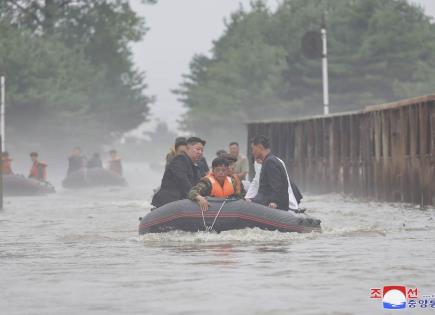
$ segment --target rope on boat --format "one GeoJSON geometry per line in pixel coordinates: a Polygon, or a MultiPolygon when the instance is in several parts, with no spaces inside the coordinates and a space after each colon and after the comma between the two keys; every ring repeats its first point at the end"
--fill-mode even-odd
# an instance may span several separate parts
{"type": "Polygon", "coordinates": [[[227,201],[229,199],[225,199],[223,202],[216,215],[211,226],[207,226],[206,221],[205,223],[204,211],[201,211],[203,222],[205,229],[205,231],[209,232],[213,230],[214,225],[223,207],[227,201]]]}

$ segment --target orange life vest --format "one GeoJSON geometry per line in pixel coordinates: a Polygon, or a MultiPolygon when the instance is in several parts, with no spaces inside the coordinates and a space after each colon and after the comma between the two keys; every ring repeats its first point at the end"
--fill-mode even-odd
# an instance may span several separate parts
{"type": "Polygon", "coordinates": [[[46,173],[46,169],[47,165],[43,162],[34,162],[31,168],[29,176],[30,178],[34,178],[38,180],[42,180],[45,181],[47,176],[46,173]]]}
{"type": "Polygon", "coordinates": [[[206,177],[210,180],[212,187],[210,194],[211,197],[224,198],[231,196],[235,194],[235,190],[232,183],[231,178],[232,177],[227,176],[225,180],[223,188],[221,185],[215,178],[213,175],[209,175],[206,177]]]}

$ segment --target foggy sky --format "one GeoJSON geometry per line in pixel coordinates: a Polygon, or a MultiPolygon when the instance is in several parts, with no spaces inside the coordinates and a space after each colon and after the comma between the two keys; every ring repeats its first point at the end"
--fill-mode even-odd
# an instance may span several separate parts
{"type": "MultiPolygon", "coordinates": [[[[208,53],[212,47],[212,41],[217,39],[224,32],[224,18],[226,18],[242,4],[245,8],[249,7],[250,0],[160,0],[154,5],[142,5],[140,0],[132,0],[131,3],[140,15],[145,17],[147,25],[150,29],[142,42],[133,45],[134,57],[137,66],[147,74],[146,82],[150,85],[147,93],[156,96],[157,100],[152,107],[153,120],[158,119],[166,122],[175,130],[176,122],[185,110],[170,90],[177,88],[182,79],[182,74],[188,73],[189,63],[195,53],[208,53]]],[[[411,2],[421,5],[429,15],[435,16],[435,0],[412,0],[411,2]]],[[[140,129],[149,129],[153,127],[154,123],[147,123],[140,129]]],[[[274,0],[268,0],[272,5],[277,2],[274,0]]]]}

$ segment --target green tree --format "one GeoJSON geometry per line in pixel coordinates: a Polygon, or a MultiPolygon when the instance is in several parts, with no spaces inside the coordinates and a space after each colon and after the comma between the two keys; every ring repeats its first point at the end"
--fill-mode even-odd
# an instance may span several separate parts
{"type": "Polygon", "coordinates": [[[364,105],[379,103],[432,92],[435,78],[435,26],[422,9],[403,0],[352,0],[320,1],[288,0],[282,2],[273,13],[263,1],[254,2],[248,12],[242,8],[230,17],[224,33],[214,44],[211,57],[197,55],[192,61],[189,74],[184,77],[184,81],[176,92],[188,110],[184,120],[184,128],[210,135],[220,131],[228,137],[226,130],[244,129],[243,123],[251,120],[266,119],[289,119],[305,115],[321,114],[322,108],[321,60],[309,60],[301,53],[301,39],[308,30],[319,30],[325,8],[327,13],[331,110],[335,112],[356,109],[364,105]]]}
{"type": "MultiPolygon", "coordinates": [[[[8,111],[11,115],[8,119],[9,124],[19,139],[23,132],[36,139],[46,136],[41,129],[52,129],[51,134],[65,134],[69,138],[76,138],[75,142],[86,141],[96,144],[110,141],[124,132],[134,128],[146,119],[152,98],[143,94],[146,87],[144,74],[133,65],[130,43],[141,40],[146,32],[145,22],[131,8],[128,1],[114,0],[98,0],[94,1],[76,0],[2,0],[0,4],[0,21],[2,25],[0,32],[0,45],[3,52],[0,57],[0,70],[8,77],[8,111]],[[27,126],[30,115],[33,121],[39,121],[34,133],[30,135],[18,126],[27,126]]],[[[155,1],[143,1],[143,3],[151,3],[155,1]]]]}

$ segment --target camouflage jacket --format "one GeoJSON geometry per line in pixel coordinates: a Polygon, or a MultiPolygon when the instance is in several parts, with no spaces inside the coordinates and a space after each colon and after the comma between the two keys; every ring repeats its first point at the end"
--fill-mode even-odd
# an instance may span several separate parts
{"type": "MultiPolygon", "coordinates": [[[[188,198],[193,201],[196,201],[196,199],[199,195],[204,197],[209,196],[212,190],[212,186],[211,182],[207,177],[203,177],[199,182],[198,184],[193,187],[190,191],[188,195],[188,198]]],[[[240,189],[240,193],[236,193],[230,197],[240,198],[243,199],[246,193],[241,182],[233,176],[230,176],[232,185],[233,185],[235,191],[237,192],[237,186],[239,181],[240,189]]]]}

